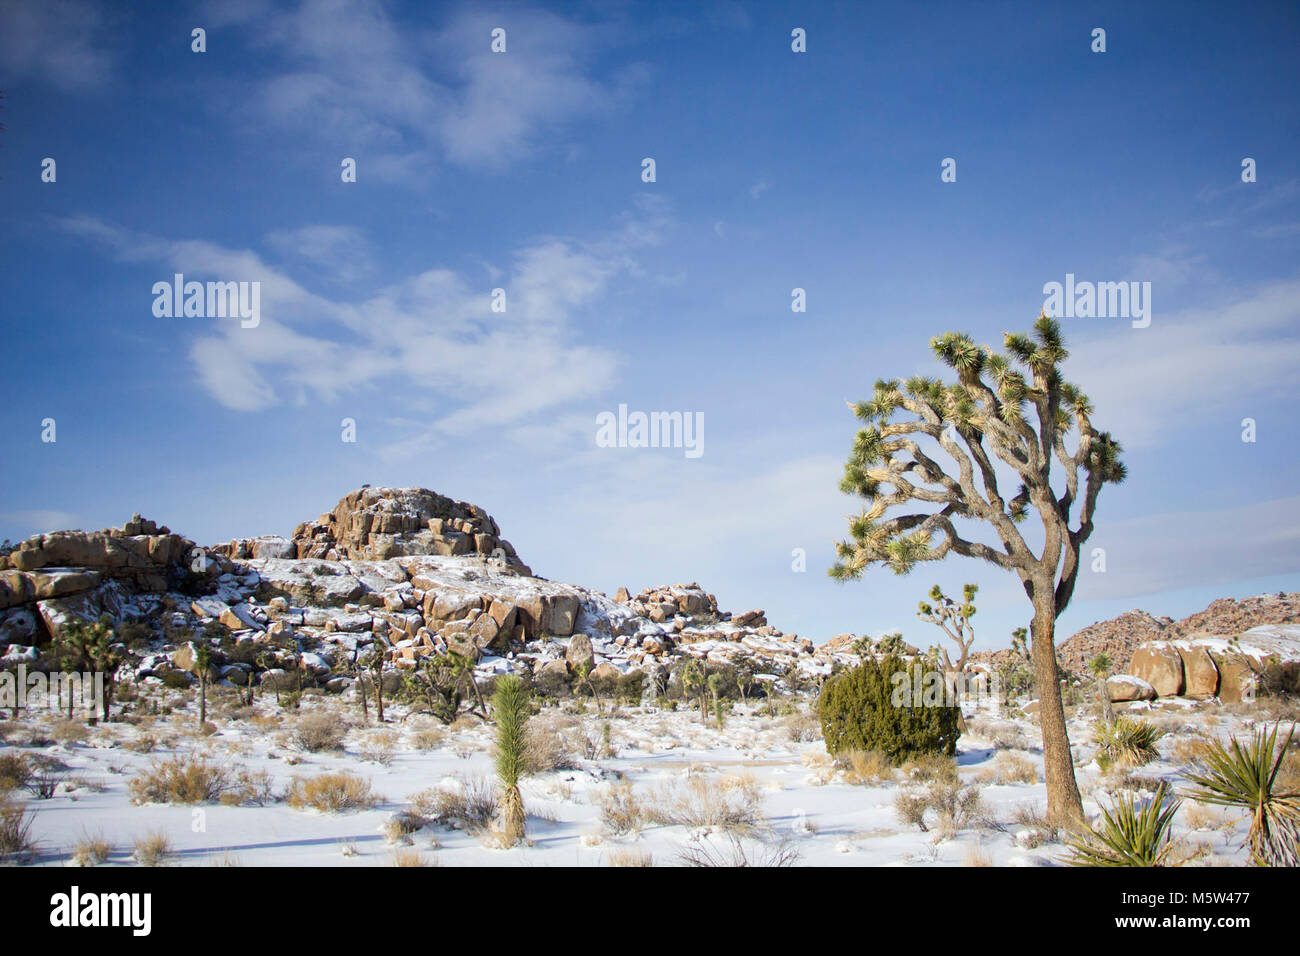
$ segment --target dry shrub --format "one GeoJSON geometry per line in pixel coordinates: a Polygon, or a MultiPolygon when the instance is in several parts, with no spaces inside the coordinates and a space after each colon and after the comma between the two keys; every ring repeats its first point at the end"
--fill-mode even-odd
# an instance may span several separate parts
{"type": "Polygon", "coordinates": [[[979,777],[981,783],[1005,785],[1018,784],[1035,784],[1038,780],[1038,774],[1035,762],[1026,754],[1016,751],[1004,751],[997,754],[990,766],[983,770],[979,777]]]}
{"type": "Polygon", "coordinates": [[[196,804],[218,800],[231,787],[231,777],[227,769],[202,755],[180,755],[154,762],[149,769],[140,773],[129,782],[128,786],[132,801],[137,804],[162,803],[196,804]]]}
{"type": "Polygon", "coordinates": [[[274,780],[271,774],[264,769],[252,770],[241,768],[237,772],[233,783],[228,791],[222,794],[220,801],[225,806],[263,806],[276,802],[277,798],[274,789],[274,780]]]}
{"type": "Polygon", "coordinates": [[[150,733],[144,733],[136,736],[127,741],[123,744],[124,748],[135,753],[152,753],[159,745],[159,739],[150,733]]]}
{"type": "Polygon", "coordinates": [[[989,867],[993,866],[993,861],[981,843],[968,847],[965,858],[965,865],[968,867],[989,867]]]}
{"type": "Polygon", "coordinates": [[[0,860],[23,859],[36,852],[36,843],[31,837],[31,829],[34,822],[34,815],[27,812],[22,805],[0,796],[0,860]]]}
{"type": "Polygon", "coordinates": [[[1029,850],[1045,844],[1061,842],[1061,829],[1047,822],[1044,812],[1034,804],[1025,804],[1017,808],[1013,818],[1014,822],[1025,829],[1015,835],[1018,843],[1029,850]]]}
{"type": "Polygon", "coordinates": [[[490,781],[483,778],[474,778],[431,788],[421,791],[412,797],[412,808],[420,815],[437,821],[447,826],[472,831],[481,830],[489,825],[497,809],[497,795],[495,786],[490,781]]]}
{"type": "Polygon", "coordinates": [[[972,736],[987,739],[996,749],[1027,749],[1033,742],[1030,736],[1023,727],[1011,721],[993,720],[986,718],[975,718],[968,722],[968,733],[972,736]]]}
{"type": "Polygon", "coordinates": [[[755,840],[746,842],[734,833],[727,833],[725,845],[720,846],[706,839],[696,839],[683,848],[678,857],[682,865],[696,867],[721,867],[730,868],[753,867],[790,867],[795,865],[799,856],[798,850],[784,838],[775,844],[755,840]]]}
{"type": "Polygon", "coordinates": [[[1172,740],[1168,743],[1166,748],[1168,759],[1174,762],[1182,764],[1193,764],[1203,757],[1212,744],[1208,738],[1199,736],[1181,737],[1172,740]]]}
{"type": "Polygon", "coordinates": [[[979,787],[974,785],[964,786],[954,781],[932,780],[925,786],[909,786],[900,791],[896,798],[896,810],[904,823],[915,826],[924,833],[930,830],[926,817],[927,810],[935,814],[935,824],[941,836],[945,838],[968,826],[982,824],[986,818],[979,787]]]}
{"type": "Polygon", "coordinates": [[[836,762],[846,782],[858,786],[870,786],[893,780],[894,768],[886,756],[878,750],[867,751],[852,749],[841,753],[836,757],[836,762]]]}
{"type": "Polygon", "coordinates": [[[796,743],[813,742],[823,737],[820,723],[815,715],[808,713],[798,713],[782,718],[778,723],[786,732],[790,740],[796,743]]]}
{"type": "Polygon", "coordinates": [[[372,789],[369,781],[346,771],[322,773],[312,778],[295,777],[288,788],[286,799],[288,805],[296,809],[312,808],[322,812],[339,812],[348,810],[372,808],[381,799],[372,789]]]}
{"type": "Polygon", "coordinates": [[[618,835],[639,831],[646,821],[648,814],[647,809],[634,790],[630,782],[622,781],[612,785],[596,796],[596,803],[599,809],[601,821],[607,832],[618,835]]]}
{"type": "Polygon", "coordinates": [[[402,848],[394,851],[391,865],[395,867],[422,867],[438,866],[438,862],[429,860],[420,851],[410,848],[402,848]]]}
{"type": "Polygon", "coordinates": [[[309,712],[300,718],[293,732],[293,743],[301,750],[312,753],[342,750],[344,739],[348,730],[347,725],[336,717],[320,712],[309,712]]]}
{"type": "Polygon", "coordinates": [[[910,781],[918,783],[940,782],[954,785],[958,780],[957,762],[954,758],[939,754],[927,753],[917,755],[907,760],[902,767],[903,772],[910,781]]]}
{"type": "Polygon", "coordinates": [[[26,754],[20,753],[1,753],[0,758],[0,795],[8,791],[20,789],[26,787],[33,775],[34,769],[26,754]]]}
{"type": "Polygon", "coordinates": [[[609,850],[606,857],[606,864],[611,867],[653,867],[653,855],[648,851],[627,847],[617,847],[609,850]]]}
{"type": "Polygon", "coordinates": [[[412,842],[411,836],[428,825],[429,820],[422,816],[409,810],[402,810],[393,815],[385,824],[383,830],[387,842],[391,844],[404,844],[408,845],[412,842]]]}
{"type": "Polygon", "coordinates": [[[134,841],[134,858],[137,864],[152,867],[165,865],[174,852],[171,840],[162,831],[153,831],[139,838],[134,841]]]}
{"type": "Polygon", "coordinates": [[[72,861],[74,865],[85,867],[102,865],[107,862],[114,849],[114,845],[104,837],[102,833],[91,834],[85,832],[75,845],[72,855],[72,861]]]}
{"type": "Polygon", "coordinates": [[[50,732],[56,741],[64,745],[69,745],[85,741],[90,733],[90,729],[81,721],[64,717],[56,720],[52,723],[50,732]]]}
{"type": "Polygon", "coordinates": [[[583,722],[575,716],[554,711],[547,711],[529,721],[526,729],[524,761],[527,773],[534,774],[557,770],[577,769],[581,758],[594,758],[594,748],[587,736],[583,722]]]}
{"type": "Polygon", "coordinates": [[[394,747],[398,736],[390,731],[380,731],[371,734],[362,740],[357,752],[361,759],[387,767],[392,764],[394,757],[394,747]]]}
{"type": "Polygon", "coordinates": [[[763,798],[761,787],[751,775],[729,775],[717,780],[701,776],[692,776],[683,783],[679,781],[660,789],[648,806],[647,815],[650,820],[659,824],[744,830],[757,826],[761,822],[763,798]]]}
{"type": "Polygon", "coordinates": [[[434,750],[441,746],[445,739],[447,733],[442,727],[428,723],[423,723],[415,727],[408,735],[408,742],[413,749],[424,751],[434,750]]]}
{"type": "Polygon", "coordinates": [[[1188,800],[1183,807],[1184,821],[1189,830],[1195,831],[1202,830],[1213,830],[1233,821],[1225,819],[1223,813],[1216,808],[1188,800]]]}

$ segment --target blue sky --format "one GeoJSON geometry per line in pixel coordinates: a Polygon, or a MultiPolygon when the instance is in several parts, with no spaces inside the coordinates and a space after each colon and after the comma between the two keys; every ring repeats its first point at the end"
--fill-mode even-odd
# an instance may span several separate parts
{"type": "Polygon", "coordinates": [[[537,574],[609,590],[697,580],[733,610],[763,606],[777,626],[814,638],[895,630],[928,644],[914,606],[932,584],[981,583],[980,647],[1001,646],[1029,612],[1015,579],[991,566],[956,559],[840,586],[824,575],[856,502],[836,490],[856,425],[844,402],[868,397],[874,379],[940,371],[926,348],[931,335],[956,328],[992,345],[1037,317],[1047,281],[1150,281],[1152,325],[1136,330],[1125,318],[1065,319],[1070,374],[1095,400],[1094,422],[1126,443],[1129,481],[1103,493],[1092,545],[1107,549],[1106,573],[1083,572],[1063,633],[1135,606],[1180,617],[1215,599],[1300,586],[1296,397],[1300,387],[1300,112],[1294,75],[1300,16],[1295,4],[681,4],[81,3],[6,3],[0,12],[5,370],[2,538],[62,527],[104,528],[140,511],[204,543],[291,529],[360,484],[421,485],[486,506],[537,574]],[[154,317],[152,286],[180,271],[193,280],[261,281],[261,321],[154,317]],[[595,416],[618,407],[703,413],[705,451],[597,447],[595,416]],[[491,289],[507,289],[507,313],[491,312],[491,289]],[[343,157],[357,160],[357,183],[340,182],[343,157]],[[957,160],[957,182],[939,181],[943,158],[957,160]],[[807,53],[790,51],[793,28],[807,30],[807,53]],[[207,52],[191,52],[192,28],[207,30],[207,52]],[[1090,51],[1092,28],[1106,29],[1106,53],[1090,51]],[[1242,158],[1257,161],[1257,182],[1241,182],[1242,158]],[[655,158],[657,182],[641,182],[642,158],[655,158]],[[494,27],[506,29],[506,53],[489,50],[494,27]],[[791,312],[793,288],[806,289],[807,312],[791,312]],[[341,419],[356,420],[357,442],[341,441],[341,419]],[[57,160],[56,182],[40,181],[44,157],[57,160]],[[57,442],[40,441],[44,418],[56,419],[57,442]],[[807,572],[792,571],[793,549],[806,550],[807,572]],[[1246,417],[1256,420],[1257,441],[1240,440],[1246,417]]]}

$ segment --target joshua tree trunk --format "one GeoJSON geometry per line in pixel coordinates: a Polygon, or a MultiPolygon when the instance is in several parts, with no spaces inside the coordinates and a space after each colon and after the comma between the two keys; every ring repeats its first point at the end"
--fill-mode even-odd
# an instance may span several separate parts
{"type": "Polygon", "coordinates": [[[1039,701],[1039,719],[1042,737],[1045,774],[1048,796],[1047,818],[1050,823],[1057,825],[1069,825],[1083,820],[1082,802],[1075,778],[1072,757],[1067,732],[1056,659],[1054,639],[1055,613],[1051,587],[1041,590],[1042,597],[1036,597],[1032,631],[1032,654],[1039,701]]]}

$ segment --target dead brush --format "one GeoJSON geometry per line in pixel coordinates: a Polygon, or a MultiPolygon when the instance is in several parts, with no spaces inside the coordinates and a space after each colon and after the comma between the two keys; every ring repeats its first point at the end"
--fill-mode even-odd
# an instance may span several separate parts
{"type": "Polygon", "coordinates": [[[423,790],[413,796],[411,800],[412,809],[418,814],[452,828],[473,832],[489,826],[497,810],[498,797],[494,783],[484,778],[472,778],[423,790]]]}
{"type": "Polygon", "coordinates": [[[692,776],[661,788],[648,803],[648,818],[655,823],[695,828],[708,827],[746,831],[761,825],[763,800],[762,789],[752,775],[726,775],[717,780],[702,776],[692,776]]]}
{"type": "Polygon", "coordinates": [[[536,774],[556,770],[570,770],[578,768],[582,759],[595,759],[595,746],[587,735],[583,721],[575,716],[553,710],[549,710],[529,720],[525,733],[524,763],[528,774],[536,774]]]}
{"type": "Polygon", "coordinates": [[[369,781],[347,771],[322,773],[312,778],[294,777],[286,793],[286,803],[296,809],[313,809],[323,812],[339,812],[358,809],[369,809],[382,800],[372,789],[369,781]]]}
{"type": "Polygon", "coordinates": [[[784,729],[790,741],[796,743],[814,742],[822,737],[822,730],[820,722],[815,715],[808,713],[796,713],[783,718],[777,724],[784,729]]]}
{"type": "Polygon", "coordinates": [[[278,798],[274,788],[274,779],[270,773],[264,769],[250,770],[246,768],[239,768],[229,789],[218,798],[223,806],[264,806],[277,802],[278,798]]]}
{"type": "Polygon", "coordinates": [[[745,840],[735,833],[729,832],[721,845],[709,838],[701,837],[691,841],[678,853],[678,862],[684,866],[709,868],[792,867],[798,862],[799,850],[786,839],[771,843],[754,839],[745,840]]]}
{"type": "Polygon", "coordinates": [[[300,717],[292,733],[292,742],[299,750],[311,753],[342,750],[348,726],[336,717],[315,710],[300,717]]]}
{"type": "Polygon", "coordinates": [[[34,823],[34,814],[30,813],[20,804],[0,794],[0,860],[9,861],[21,861],[27,859],[37,851],[37,845],[31,836],[31,830],[34,823]]]}
{"type": "Polygon", "coordinates": [[[84,833],[73,848],[72,861],[74,865],[83,867],[103,865],[108,861],[115,847],[100,831],[94,834],[84,833]]]}
{"type": "Polygon", "coordinates": [[[1061,842],[1061,831],[1059,827],[1049,824],[1043,811],[1035,804],[1023,804],[1017,808],[1013,816],[1013,822],[1024,829],[1017,835],[1017,841],[1028,850],[1047,844],[1061,842]]]}
{"type": "Polygon", "coordinates": [[[594,801],[599,809],[601,822],[607,832],[614,835],[620,835],[638,832],[645,824],[649,815],[647,808],[629,781],[621,781],[613,784],[595,796],[594,801]]]}
{"type": "Polygon", "coordinates": [[[231,787],[231,776],[228,769],[202,755],[190,754],[171,757],[156,761],[147,769],[130,780],[127,786],[134,804],[160,803],[199,804],[218,800],[231,787]]]}
{"type": "Polygon", "coordinates": [[[926,817],[927,811],[934,814],[934,823],[942,837],[947,838],[959,830],[986,822],[987,817],[979,787],[975,785],[964,786],[957,782],[933,780],[924,786],[910,785],[901,790],[896,798],[896,810],[903,823],[915,826],[923,833],[931,829],[926,817]]]}
{"type": "Polygon", "coordinates": [[[892,781],[894,777],[895,769],[884,753],[875,750],[867,751],[852,749],[841,753],[835,758],[835,763],[843,779],[848,783],[855,786],[873,786],[892,781]]]}
{"type": "Polygon", "coordinates": [[[949,783],[956,783],[958,779],[957,765],[955,758],[940,754],[927,753],[915,755],[902,764],[902,771],[906,778],[913,783],[928,783],[934,781],[949,783]]]}
{"type": "Polygon", "coordinates": [[[1038,782],[1038,771],[1035,763],[1028,755],[1018,751],[1002,751],[996,755],[990,766],[981,771],[978,779],[982,784],[991,785],[1033,784],[1038,782]]]}
{"type": "Polygon", "coordinates": [[[408,734],[407,741],[413,749],[421,751],[429,751],[437,749],[443,744],[446,738],[446,732],[442,727],[425,722],[415,725],[408,734]]]}
{"type": "Polygon", "coordinates": [[[168,836],[161,831],[153,831],[135,840],[133,858],[138,865],[150,867],[164,866],[168,863],[174,852],[173,844],[168,836]]]}
{"type": "Polygon", "coordinates": [[[653,867],[653,855],[648,851],[630,847],[616,847],[607,851],[605,859],[607,867],[653,867]]]}

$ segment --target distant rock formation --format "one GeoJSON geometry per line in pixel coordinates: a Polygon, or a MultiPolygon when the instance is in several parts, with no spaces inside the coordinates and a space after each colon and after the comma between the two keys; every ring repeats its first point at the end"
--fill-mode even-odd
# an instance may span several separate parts
{"type": "Polygon", "coordinates": [[[1103,652],[1111,659],[1113,671],[1126,671],[1133,653],[1143,642],[1160,637],[1173,622],[1171,618],[1154,616],[1143,610],[1130,610],[1110,620],[1095,623],[1079,631],[1058,645],[1057,654],[1061,666],[1069,671],[1079,672],[1089,660],[1103,652]]]}
{"type": "Polygon", "coordinates": [[[121,620],[143,614],[156,603],[148,596],[184,585],[201,589],[217,578],[221,568],[203,559],[194,542],[136,514],[121,527],[92,532],[59,531],[33,536],[0,557],[0,645],[56,634],[71,619],[95,620],[104,613],[121,620]]]}
{"type": "Polygon", "coordinates": [[[455,500],[423,488],[377,488],[366,486],[343,497],[334,509],[312,522],[303,522],[295,528],[291,539],[272,536],[250,539],[238,539],[215,549],[220,553],[234,559],[259,558],[315,558],[325,560],[382,560],[403,556],[429,555],[452,556],[475,554],[493,556],[518,573],[531,576],[531,571],[519,558],[510,542],[502,538],[498,523],[480,506],[455,500]]]}

